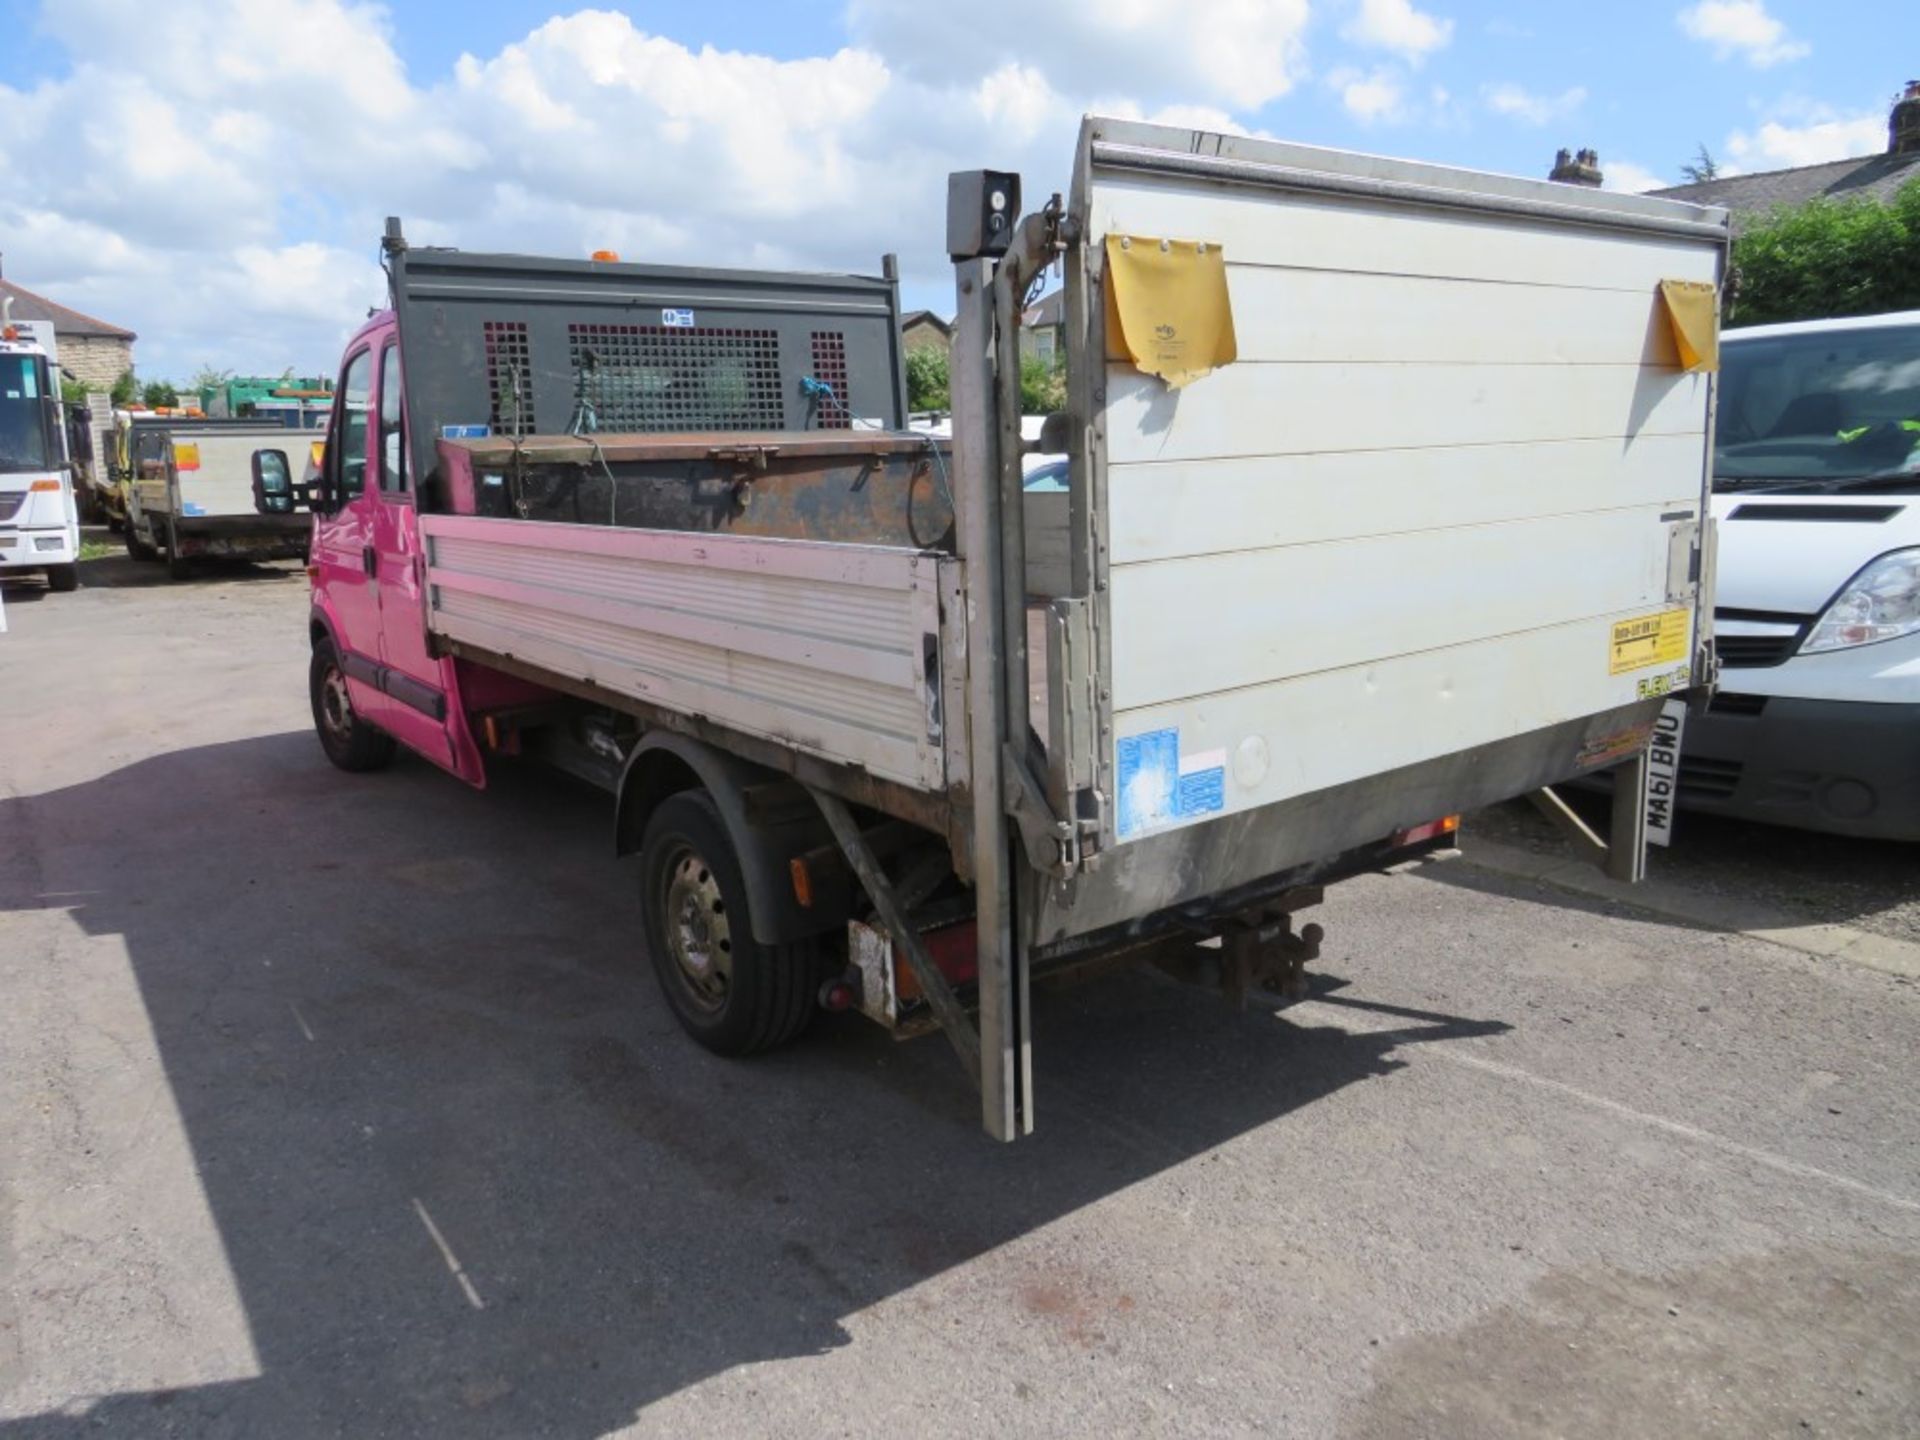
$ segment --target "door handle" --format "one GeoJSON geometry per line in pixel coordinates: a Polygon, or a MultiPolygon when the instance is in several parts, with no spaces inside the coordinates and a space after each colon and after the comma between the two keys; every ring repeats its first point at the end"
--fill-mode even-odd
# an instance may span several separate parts
{"type": "Polygon", "coordinates": [[[363,546],[362,556],[364,573],[370,578],[377,578],[377,550],[373,545],[363,546]]]}

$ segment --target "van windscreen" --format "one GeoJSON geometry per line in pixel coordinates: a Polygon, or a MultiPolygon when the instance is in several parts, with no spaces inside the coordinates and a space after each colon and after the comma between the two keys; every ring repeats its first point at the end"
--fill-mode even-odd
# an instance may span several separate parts
{"type": "Polygon", "coordinates": [[[1723,348],[1715,450],[1715,483],[1739,484],[1752,481],[1841,480],[1896,474],[1920,464],[1920,324],[1823,330],[1743,340],[1730,336],[1723,348]]]}

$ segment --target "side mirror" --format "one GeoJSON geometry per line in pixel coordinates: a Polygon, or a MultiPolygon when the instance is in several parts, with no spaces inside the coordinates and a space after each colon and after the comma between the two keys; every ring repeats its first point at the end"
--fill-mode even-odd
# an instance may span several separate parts
{"type": "Polygon", "coordinates": [[[253,452],[251,460],[252,490],[256,512],[263,514],[292,514],[297,507],[289,460],[285,452],[277,449],[261,449],[253,452]]]}

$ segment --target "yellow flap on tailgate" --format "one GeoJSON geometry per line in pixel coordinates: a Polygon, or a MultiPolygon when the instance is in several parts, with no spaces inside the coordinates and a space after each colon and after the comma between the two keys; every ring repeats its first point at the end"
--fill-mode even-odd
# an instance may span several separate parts
{"type": "Polygon", "coordinates": [[[1175,390],[1238,358],[1223,252],[1217,244],[1112,235],[1106,237],[1108,326],[1110,358],[1127,360],[1143,372],[1160,377],[1175,390]]]}
{"type": "Polygon", "coordinates": [[[1660,287],[1673,337],[1679,353],[1681,369],[1688,372],[1718,371],[1718,314],[1716,285],[1708,282],[1661,280],[1660,287]]]}

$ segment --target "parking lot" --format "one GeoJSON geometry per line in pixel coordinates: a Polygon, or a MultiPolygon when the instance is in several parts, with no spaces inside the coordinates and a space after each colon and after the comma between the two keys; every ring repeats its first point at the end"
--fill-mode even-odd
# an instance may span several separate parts
{"type": "Polygon", "coordinates": [[[898,1044],[854,1017],[826,1017],[795,1047],[749,1063],[719,1061],[682,1038],[639,959],[632,872],[612,856],[605,800],[505,766],[479,794],[415,759],[368,777],[331,770],[307,719],[304,578],[294,566],[216,571],[181,585],[121,558],[88,562],[77,594],[9,584],[0,669],[0,1420],[9,1435],[1085,1434],[1882,1436],[1920,1433],[1920,860],[1911,851],[1685,818],[1643,898],[1571,878],[1550,834],[1517,809],[1472,819],[1466,859],[1335,888],[1312,999],[1276,1013],[1139,973],[1038,998],[1035,1137],[1003,1148],[980,1135],[975,1101],[938,1038],[898,1044]]]}

